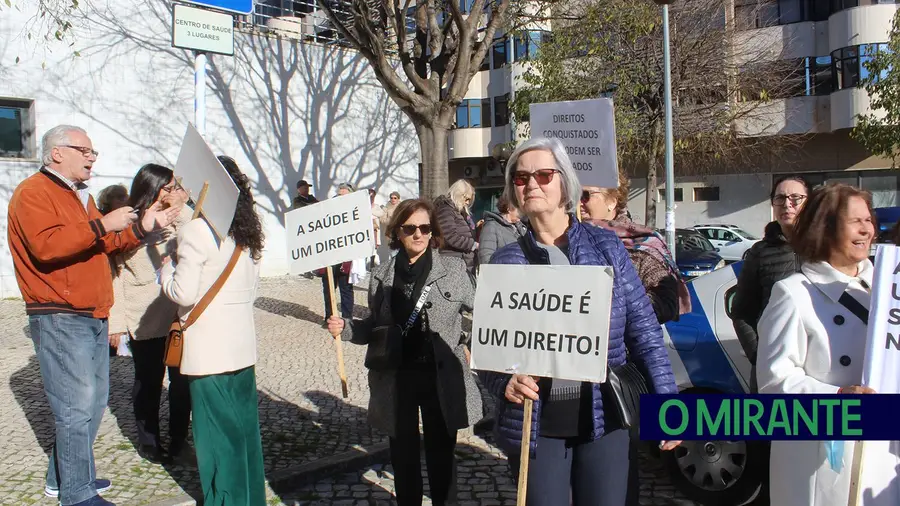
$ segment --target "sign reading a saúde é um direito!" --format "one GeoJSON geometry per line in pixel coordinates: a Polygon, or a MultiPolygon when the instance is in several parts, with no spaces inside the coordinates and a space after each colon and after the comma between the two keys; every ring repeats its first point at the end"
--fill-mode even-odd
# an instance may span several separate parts
{"type": "Polygon", "coordinates": [[[608,98],[585,100],[530,104],[530,126],[532,138],[556,138],[562,142],[572,162],[581,185],[608,188],[618,188],[618,172],[613,102],[608,98]]]}
{"type": "Polygon", "coordinates": [[[178,4],[173,4],[173,24],[172,43],[174,47],[190,50],[228,55],[234,55],[234,19],[232,15],[178,4]]]}

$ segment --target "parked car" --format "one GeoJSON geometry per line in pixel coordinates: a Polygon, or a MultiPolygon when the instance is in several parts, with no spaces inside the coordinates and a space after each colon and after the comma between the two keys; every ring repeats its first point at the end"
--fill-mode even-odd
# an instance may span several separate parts
{"type": "MultiPolygon", "coordinates": [[[[742,262],[738,262],[687,282],[693,303],[691,312],[680,317],[679,321],[668,322],[663,328],[667,348],[680,394],[712,393],[739,394],[748,393],[751,367],[736,336],[729,314],[730,304],[742,262]]],[[[692,500],[707,506],[739,506],[754,500],[760,492],[765,475],[766,442],[752,441],[685,441],[673,451],[659,453],[674,485],[686,496],[692,500]]]]}
{"type": "Polygon", "coordinates": [[[745,252],[754,244],[760,240],[759,238],[734,225],[714,224],[703,224],[692,227],[705,236],[718,250],[720,255],[728,262],[733,262],[742,260],[745,252]]]}
{"type": "Polygon", "coordinates": [[[711,272],[726,266],[725,262],[711,242],[698,232],[690,229],[676,229],[675,244],[675,259],[681,274],[688,280],[711,272]]]}

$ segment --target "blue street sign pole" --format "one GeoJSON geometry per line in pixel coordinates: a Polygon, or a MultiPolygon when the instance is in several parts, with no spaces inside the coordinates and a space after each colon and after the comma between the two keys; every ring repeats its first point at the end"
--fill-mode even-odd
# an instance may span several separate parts
{"type": "Polygon", "coordinates": [[[206,102],[205,98],[206,84],[206,77],[207,55],[202,52],[195,52],[195,64],[194,68],[195,86],[194,116],[196,129],[201,136],[205,136],[206,132],[206,102]]]}

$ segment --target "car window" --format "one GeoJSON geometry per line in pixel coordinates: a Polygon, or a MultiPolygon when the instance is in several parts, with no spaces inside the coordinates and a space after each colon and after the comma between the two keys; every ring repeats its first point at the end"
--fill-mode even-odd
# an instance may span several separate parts
{"type": "Polygon", "coordinates": [[[759,238],[749,233],[742,229],[734,229],[734,231],[740,235],[748,240],[753,241],[759,240],[759,238]]]}
{"type": "Polygon", "coordinates": [[[698,233],[678,233],[676,236],[676,256],[680,250],[681,251],[701,252],[714,250],[713,245],[705,237],[698,233]]]}
{"type": "Polygon", "coordinates": [[[709,239],[714,239],[715,231],[714,229],[698,229],[699,234],[700,233],[704,236],[709,239]]]}
{"type": "Polygon", "coordinates": [[[739,241],[739,239],[735,234],[730,231],[724,230],[720,230],[721,234],[721,240],[729,242],[735,241],[739,241]]]}

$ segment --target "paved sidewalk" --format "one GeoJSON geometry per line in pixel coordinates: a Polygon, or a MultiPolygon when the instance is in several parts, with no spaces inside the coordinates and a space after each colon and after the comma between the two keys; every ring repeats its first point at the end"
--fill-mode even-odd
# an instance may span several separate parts
{"type": "MultiPolygon", "coordinates": [[[[323,306],[320,280],[297,277],[264,278],[256,305],[256,322],[259,335],[259,360],[257,367],[260,418],[266,470],[270,483],[268,504],[389,504],[392,487],[390,468],[372,462],[361,450],[384,450],[385,436],[369,428],[366,422],[367,389],[362,347],[344,344],[344,355],[350,383],[350,399],[342,399],[332,338],[322,327],[323,306]],[[359,473],[345,468],[323,474],[314,470],[324,464],[332,464],[336,456],[357,455],[356,465],[365,466],[359,473]],[[298,472],[306,473],[307,479],[295,477],[298,472]]],[[[53,418],[44,395],[39,370],[29,336],[22,301],[0,300],[0,349],[5,350],[0,369],[4,384],[0,391],[0,505],[57,504],[43,495],[44,476],[53,434],[53,418]]],[[[129,357],[112,357],[110,404],[102,423],[95,447],[98,475],[113,480],[114,488],[104,496],[120,505],[193,504],[184,493],[199,498],[196,468],[193,462],[165,467],[145,462],[135,452],[136,434],[131,406],[132,363],[129,357]]],[[[515,494],[504,457],[486,441],[474,436],[459,443],[461,490],[471,505],[514,504],[515,494]]],[[[670,485],[654,471],[644,481],[644,504],[667,504],[661,499],[675,495],[670,485]]],[[[165,440],[168,409],[164,402],[162,426],[165,440]]],[[[357,303],[365,303],[365,292],[356,290],[357,303]]]]}

